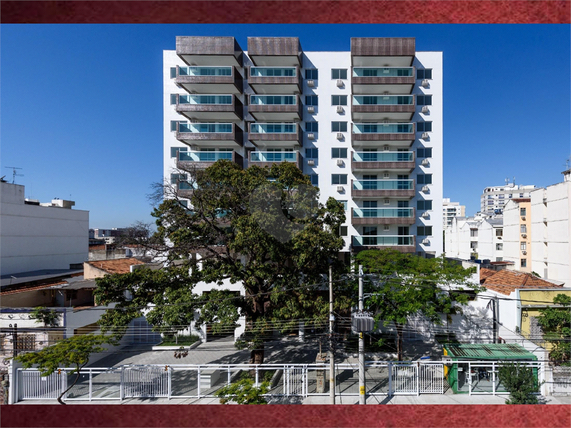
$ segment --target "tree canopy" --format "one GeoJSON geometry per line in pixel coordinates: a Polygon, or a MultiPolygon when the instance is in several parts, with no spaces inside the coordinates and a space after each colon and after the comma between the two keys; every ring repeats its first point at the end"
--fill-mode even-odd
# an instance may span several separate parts
{"type": "Polygon", "coordinates": [[[541,315],[536,319],[544,332],[544,339],[551,343],[553,347],[550,351],[550,359],[558,363],[563,363],[567,364],[571,357],[571,297],[564,294],[557,294],[553,300],[555,306],[542,309],[540,309],[541,315]]]}

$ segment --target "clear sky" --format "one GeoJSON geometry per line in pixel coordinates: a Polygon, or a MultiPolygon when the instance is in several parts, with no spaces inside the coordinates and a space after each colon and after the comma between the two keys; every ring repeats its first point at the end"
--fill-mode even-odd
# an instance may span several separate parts
{"type": "Polygon", "coordinates": [[[560,182],[571,152],[570,123],[570,25],[415,25],[339,25],[327,24],[305,25],[158,25],[1,25],[1,130],[1,174],[11,181],[13,172],[5,166],[21,167],[16,183],[26,185],[26,196],[46,202],[55,197],[76,200],[76,209],[90,210],[90,227],[106,228],[127,226],[138,220],[151,222],[151,207],[146,196],[151,190],[151,184],[162,181],[162,50],[174,50],[176,35],[219,35],[236,37],[241,47],[247,50],[247,36],[298,36],[305,51],[350,50],[350,37],[416,37],[417,51],[443,51],[444,69],[444,196],[465,205],[470,216],[479,210],[479,197],[484,187],[504,184],[506,177],[516,178],[516,183],[544,186],[560,182]]]}

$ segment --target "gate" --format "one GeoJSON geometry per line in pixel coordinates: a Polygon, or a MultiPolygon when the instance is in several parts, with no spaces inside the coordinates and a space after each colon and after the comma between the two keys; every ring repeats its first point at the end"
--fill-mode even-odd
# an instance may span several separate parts
{"type": "Polygon", "coordinates": [[[424,363],[419,366],[419,393],[427,393],[444,394],[444,365],[441,363],[424,363]]]}
{"type": "Polygon", "coordinates": [[[168,397],[169,393],[169,368],[153,366],[136,366],[132,367],[126,367],[123,373],[123,397],[127,398],[144,397],[168,397]]]}
{"type": "Polygon", "coordinates": [[[17,372],[21,375],[18,378],[18,395],[20,400],[31,399],[55,399],[67,388],[66,384],[67,376],[65,371],[55,372],[48,376],[47,377],[41,376],[40,372],[36,370],[28,371],[24,370],[17,372]]]}
{"type": "Polygon", "coordinates": [[[288,396],[292,395],[299,396],[307,397],[307,367],[301,366],[291,366],[285,368],[284,379],[284,394],[288,396]]]}
{"type": "Polygon", "coordinates": [[[417,366],[412,364],[393,364],[391,376],[393,395],[409,395],[413,394],[416,395],[418,390],[417,385],[417,366]]]}

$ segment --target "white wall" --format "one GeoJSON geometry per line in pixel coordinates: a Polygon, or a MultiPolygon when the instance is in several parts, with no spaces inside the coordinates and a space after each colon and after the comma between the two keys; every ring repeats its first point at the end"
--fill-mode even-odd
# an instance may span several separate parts
{"type": "Polygon", "coordinates": [[[71,264],[79,264],[88,259],[88,245],[89,211],[24,204],[24,186],[7,183],[1,183],[0,233],[2,244],[0,249],[1,265],[1,275],[7,275],[36,270],[47,269],[69,269],[71,264]]]}
{"type": "Polygon", "coordinates": [[[512,201],[510,201],[504,206],[503,217],[504,221],[503,234],[503,238],[504,244],[503,248],[504,256],[504,260],[514,262],[514,268],[519,270],[520,264],[520,217],[519,204],[512,201]]]}

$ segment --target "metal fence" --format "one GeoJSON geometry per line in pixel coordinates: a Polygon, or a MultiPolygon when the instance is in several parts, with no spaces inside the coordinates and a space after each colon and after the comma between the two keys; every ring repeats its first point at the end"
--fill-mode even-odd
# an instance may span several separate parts
{"type": "MultiPolygon", "coordinates": [[[[243,374],[250,375],[258,386],[266,379],[271,384],[267,397],[305,397],[319,395],[329,395],[329,364],[272,364],[252,365],[244,364],[222,365],[209,364],[205,365],[132,365],[109,368],[87,368],[82,370],[79,380],[65,395],[64,401],[77,401],[121,400],[135,398],[197,399],[216,396],[217,391],[235,381],[243,374]]],[[[448,388],[444,367],[451,362],[416,361],[412,362],[366,362],[365,371],[367,394],[371,396],[415,395],[424,394],[444,394],[448,388]]],[[[27,400],[54,400],[75,381],[77,375],[70,372],[74,369],[63,368],[46,377],[40,375],[40,371],[33,369],[17,369],[17,379],[15,395],[16,401],[27,400]]],[[[359,396],[358,366],[354,364],[335,364],[335,394],[339,396],[359,396]]],[[[464,362],[468,373],[475,372],[483,368],[490,368],[493,377],[490,388],[481,388],[483,380],[478,383],[469,379],[469,389],[465,392],[494,394],[505,392],[496,387],[496,369],[501,362],[484,361],[464,362]]],[[[539,363],[529,363],[539,368],[539,363]]]]}

